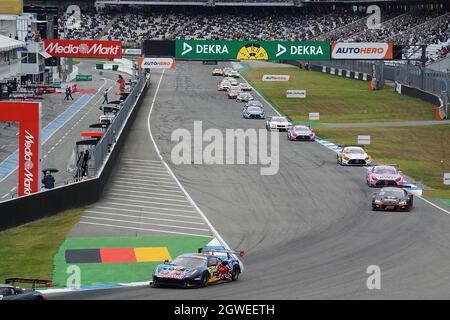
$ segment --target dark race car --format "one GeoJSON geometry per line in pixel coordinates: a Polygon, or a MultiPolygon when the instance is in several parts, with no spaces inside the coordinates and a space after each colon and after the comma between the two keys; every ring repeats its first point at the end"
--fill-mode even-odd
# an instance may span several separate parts
{"type": "Polygon", "coordinates": [[[51,286],[52,284],[50,280],[27,279],[15,278],[6,279],[6,284],[0,284],[0,300],[48,300],[47,296],[38,291],[35,291],[35,284],[43,284],[46,286],[51,286]],[[28,289],[15,286],[15,283],[28,283],[33,285],[32,289],[28,289]]]}
{"type": "MultiPolygon", "coordinates": [[[[199,249],[199,253],[190,253],[181,255],[170,262],[167,261],[163,264],[158,265],[153,272],[153,281],[149,284],[154,287],[165,286],[175,286],[184,288],[193,287],[204,287],[211,283],[223,281],[234,281],[238,280],[240,274],[243,269],[241,263],[235,255],[234,251],[220,250],[209,250],[205,252],[199,249]]],[[[244,254],[240,253],[241,257],[244,254]]]]}
{"type": "Polygon", "coordinates": [[[413,206],[413,195],[409,193],[405,190],[400,188],[394,187],[384,187],[379,192],[374,194],[372,198],[372,210],[377,211],[383,211],[387,210],[398,211],[410,211],[413,206]]]}

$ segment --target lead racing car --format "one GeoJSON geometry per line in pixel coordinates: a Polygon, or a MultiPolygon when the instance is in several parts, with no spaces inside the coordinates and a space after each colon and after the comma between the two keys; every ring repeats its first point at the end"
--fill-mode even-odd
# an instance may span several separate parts
{"type": "Polygon", "coordinates": [[[355,146],[347,145],[341,146],[340,144],[341,150],[337,154],[337,163],[341,165],[368,165],[372,163],[372,160],[369,154],[367,154],[365,150],[360,146],[355,146]]]}
{"type": "Polygon", "coordinates": [[[225,281],[237,281],[241,272],[244,270],[241,261],[237,258],[238,254],[241,257],[245,255],[243,251],[238,252],[230,250],[213,250],[200,248],[198,253],[192,253],[182,254],[170,262],[166,260],[164,264],[158,265],[154,270],[150,286],[154,287],[165,286],[173,286],[185,288],[192,287],[205,287],[209,284],[225,281]]]}

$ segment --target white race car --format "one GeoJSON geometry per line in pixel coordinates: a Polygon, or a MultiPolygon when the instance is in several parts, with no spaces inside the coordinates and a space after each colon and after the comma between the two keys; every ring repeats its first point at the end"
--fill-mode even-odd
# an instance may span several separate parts
{"type": "Polygon", "coordinates": [[[223,76],[223,70],[219,68],[214,69],[212,71],[212,75],[215,76],[223,76]]]}
{"type": "Polygon", "coordinates": [[[227,77],[231,75],[230,74],[233,70],[232,68],[228,67],[224,68],[223,69],[223,76],[227,77]]]}
{"type": "Polygon", "coordinates": [[[239,78],[240,76],[239,72],[235,70],[232,70],[229,74],[229,76],[235,78],[239,78]]]}
{"type": "Polygon", "coordinates": [[[231,83],[228,81],[224,80],[219,84],[218,85],[218,91],[226,91],[231,87],[231,83]]]}
{"type": "Polygon", "coordinates": [[[371,157],[369,156],[361,146],[353,146],[341,146],[342,150],[337,153],[337,163],[341,165],[369,165],[372,161],[371,157]]]}
{"type": "Polygon", "coordinates": [[[232,84],[230,85],[237,86],[238,86],[238,80],[232,77],[225,77],[224,80],[226,80],[230,82],[232,84]]]}
{"type": "Polygon", "coordinates": [[[241,93],[236,97],[237,101],[242,102],[247,102],[253,100],[254,100],[254,99],[251,93],[247,92],[242,92],[241,90],[241,93]]]}
{"type": "Polygon", "coordinates": [[[249,84],[245,83],[239,83],[239,86],[242,91],[251,91],[252,89],[252,88],[249,84]]]}
{"type": "Polygon", "coordinates": [[[267,122],[266,120],[266,126],[267,130],[271,131],[272,130],[287,131],[290,126],[291,128],[292,124],[292,123],[288,121],[286,117],[280,116],[271,116],[267,122]]]}

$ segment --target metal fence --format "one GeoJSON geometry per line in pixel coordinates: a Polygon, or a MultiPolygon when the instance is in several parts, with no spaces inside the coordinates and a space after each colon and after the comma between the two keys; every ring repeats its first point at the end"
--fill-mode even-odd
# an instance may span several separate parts
{"type": "Polygon", "coordinates": [[[120,109],[116,114],[109,127],[95,147],[93,156],[91,160],[94,162],[95,172],[96,177],[100,173],[103,166],[113,145],[115,143],[118,136],[125,125],[143,90],[147,83],[147,76],[145,73],[141,73],[132,84],[126,99],[119,105],[120,109]]]}
{"type": "Polygon", "coordinates": [[[309,64],[314,65],[324,66],[341,69],[370,74],[372,73],[372,66],[375,64],[381,64],[383,74],[385,80],[395,81],[410,86],[441,96],[443,92],[450,93],[450,74],[421,67],[416,65],[404,64],[391,65],[383,62],[342,60],[342,61],[335,60],[331,61],[309,61],[309,64]]]}

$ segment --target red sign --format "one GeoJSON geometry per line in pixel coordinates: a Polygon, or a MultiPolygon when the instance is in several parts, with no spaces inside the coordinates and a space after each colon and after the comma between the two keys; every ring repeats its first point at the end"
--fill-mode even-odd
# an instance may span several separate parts
{"type": "Polygon", "coordinates": [[[40,140],[41,108],[41,104],[37,102],[0,102],[0,121],[13,122],[19,122],[19,181],[18,192],[19,196],[29,195],[40,190],[40,151],[41,145],[40,140]]]}
{"type": "Polygon", "coordinates": [[[122,53],[121,48],[121,41],[109,41],[87,40],[66,40],[46,39],[44,42],[45,51],[52,56],[57,57],[84,57],[111,58],[109,59],[117,58],[121,58],[122,53]]]}

